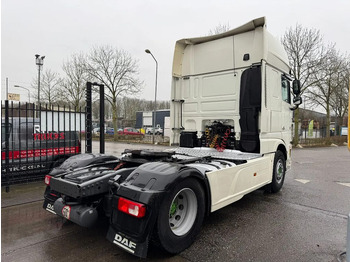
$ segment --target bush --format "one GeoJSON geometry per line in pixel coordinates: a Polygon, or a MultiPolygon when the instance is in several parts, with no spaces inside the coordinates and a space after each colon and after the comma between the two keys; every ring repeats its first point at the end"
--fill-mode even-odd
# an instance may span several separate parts
{"type": "Polygon", "coordinates": [[[347,142],[347,137],[345,136],[332,136],[328,138],[312,138],[300,139],[300,144],[305,147],[312,146],[328,146],[332,144],[341,145],[342,145],[347,142]]]}

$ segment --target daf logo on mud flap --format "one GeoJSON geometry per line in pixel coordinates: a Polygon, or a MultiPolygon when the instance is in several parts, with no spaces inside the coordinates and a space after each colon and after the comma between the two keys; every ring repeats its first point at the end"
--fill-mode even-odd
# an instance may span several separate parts
{"type": "Polygon", "coordinates": [[[46,210],[54,214],[56,214],[56,212],[54,210],[54,205],[49,203],[48,203],[46,207],[46,210]]]}
{"type": "Polygon", "coordinates": [[[123,237],[118,234],[116,234],[113,243],[114,243],[132,253],[133,253],[136,251],[132,249],[136,249],[137,244],[131,241],[126,238],[123,237]]]}

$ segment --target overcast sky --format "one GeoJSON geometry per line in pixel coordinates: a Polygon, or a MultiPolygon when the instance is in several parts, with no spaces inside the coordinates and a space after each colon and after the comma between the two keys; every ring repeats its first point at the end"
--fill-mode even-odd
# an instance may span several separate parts
{"type": "Polygon", "coordinates": [[[267,28],[274,35],[279,38],[283,35],[286,29],[299,23],[305,27],[319,29],[327,42],[334,42],[339,50],[344,53],[350,53],[350,26],[349,22],[350,6],[349,0],[238,0],[197,0],[193,1],[187,0],[168,1],[164,0],[123,0],[34,0],[1,0],[1,95],[3,100],[5,96],[6,76],[9,80],[9,92],[21,94],[22,99],[27,100],[27,91],[12,86],[17,85],[29,87],[38,72],[35,63],[34,54],[45,55],[44,70],[50,69],[64,76],[61,68],[64,61],[70,58],[72,54],[82,52],[86,53],[94,46],[111,45],[129,52],[139,63],[140,74],[139,78],[144,81],[144,91],[139,94],[139,98],[154,100],[155,70],[155,63],[151,56],[145,53],[144,49],[150,49],[159,63],[157,100],[170,100],[172,58],[176,40],[188,37],[203,36],[220,24],[229,24],[230,28],[235,28],[253,19],[263,16],[267,17],[267,28]]]}

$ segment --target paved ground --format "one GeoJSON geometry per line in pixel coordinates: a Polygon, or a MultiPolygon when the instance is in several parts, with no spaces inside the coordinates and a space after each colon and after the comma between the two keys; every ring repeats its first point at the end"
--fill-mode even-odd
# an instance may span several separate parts
{"type": "MultiPolygon", "coordinates": [[[[177,256],[172,257],[152,247],[148,257],[149,261],[303,261],[337,261],[336,256],[346,248],[346,238],[347,216],[350,211],[350,154],[346,147],[331,148],[299,149],[293,150],[293,168],[288,174],[282,191],[274,195],[265,193],[261,190],[251,193],[238,202],[215,212],[206,218],[200,235],[192,246],[177,256]]],[[[140,261],[138,259],[121,250],[106,240],[105,236],[109,222],[104,221],[92,229],[84,229],[71,223],[64,222],[59,218],[43,210],[41,201],[44,185],[40,183],[12,187],[9,195],[2,191],[1,228],[2,261],[140,261]]],[[[118,154],[125,148],[139,148],[141,145],[107,144],[106,151],[118,154]]]]}

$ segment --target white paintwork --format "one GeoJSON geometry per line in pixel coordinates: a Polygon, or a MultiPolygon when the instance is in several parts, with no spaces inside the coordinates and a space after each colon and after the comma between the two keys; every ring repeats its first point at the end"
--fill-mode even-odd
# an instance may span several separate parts
{"type": "Polygon", "coordinates": [[[251,192],[271,182],[273,165],[274,154],[268,154],[264,156],[256,159],[246,161],[247,163],[224,169],[207,173],[211,191],[211,197],[212,201],[211,212],[215,211],[240,199],[246,194],[251,192]]]}

